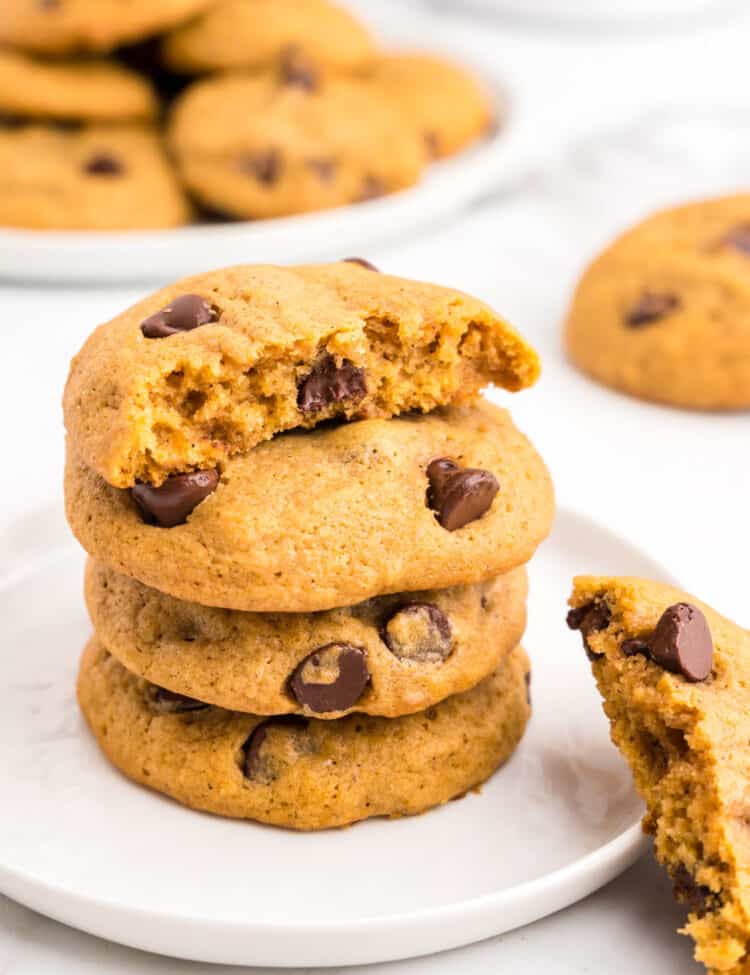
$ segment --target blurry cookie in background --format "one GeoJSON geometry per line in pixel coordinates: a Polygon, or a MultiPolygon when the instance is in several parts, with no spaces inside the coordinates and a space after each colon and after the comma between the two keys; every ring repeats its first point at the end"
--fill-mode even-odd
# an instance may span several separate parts
{"type": "Polygon", "coordinates": [[[159,110],[157,97],[148,79],[110,60],[51,61],[0,48],[0,117],[93,121],[147,120],[155,118],[159,110]]]}
{"type": "Polygon", "coordinates": [[[362,23],[345,9],[327,0],[221,0],[207,7],[205,13],[171,33],[163,41],[164,62],[173,70],[185,73],[200,73],[223,69],[263,69],[275,64],[291,50],[296,50],[320,65],[344,71],[354,71],[368,64],[376,56],[377,44],[362,23]]]}
{"type": "Polygon", "coordinates": [[[149,127],[133,125],[100,125],[70,129],[36,124],[0,127],[0,225],[41,229],[121,229],[177,226],[188,221],[191,210],[164,152],[158,133],[149,127]]]}
{"type": "Polygon", "coordinates": [[[297,72],[296,62],[277,71],[256,75],[224,75],[195,83],[176,101],[168,130],[168,140],[185,184],[203,205],[239,218],[267,218],[329,208],[379,197],[417,183],[426,160],[422,140],[391,100],[381,98],[374,87],[362,81],[336,77],[323,79],[314,71],[297,72]]]}
{"type": "Polygon", "coordinates": [[[750,408],[750,194],[702,201],[659,212],[625,233],[591,264],[577,287],[565,326],[566,350],[575,365],[600,382],[641,398],[693,409],[728,410],[750,408]]]}
{"type": "Polygon", "coordinates": [[[172,28],[210,6],[213,0],[104,0],[4,0],[0,4],[0,43],[15,46],[25,50],[53,54],[105,51],[172,28]]]}
{"type": "Polygon", "coordinates": [[[456,153],[478,138],[489,129],[493,122],[493,108],[490,95],[479,79],[466,68],[443,58],[417,52],[390,55],[381,59],[368,77],[380,91],[396,103],[422,137],[429,157],[438,158],[456,153]]]}

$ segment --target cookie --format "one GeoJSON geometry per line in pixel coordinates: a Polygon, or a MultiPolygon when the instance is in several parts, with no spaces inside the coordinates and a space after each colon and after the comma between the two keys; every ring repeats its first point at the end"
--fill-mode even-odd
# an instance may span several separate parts
{"type": "Polygon", "coordinates": [[[695,957],[713,972],[745,974],[750,963],[750,894],[746,880],[750,864],[747,813],[747,787],[750,764],[747,757],[750,702],[750,634],[685,593],[665,585],[634,578],[576,578],[568,623],[582,632],[611,726],[612,738],[630,764],[636,786],[648,806],[643,828],[654,836],[655,855],[672,876],[676,896],[690,911],[684,931],[696,941],[695,957]]]}
{"type": "Polygon", "coordinates": [[[113,61],[100,60],[57,62],[43,60],[6,49],[0,51],[0,117],[95,121],[147,120],[155,118],[159,109],[157,97],[148,80],[113,61]]]}
{"type": "Polygon", "coordinates": [[[521,639],[525,625],[526,574],[523,568],[477,585],[375,598],[351,607],[313,614],[284,613],[260,614],[217,609],[177,600],[90,561],[87,567],[85,587],[87,605],[99,642],[132,672],[171,691],[227,709],[265,715],[291,713],[335,719],[353,711],[390,718],[426,709],[451,695],[466,690],[490,674],[521,639]]]}
{"type": "Polygon", "coordinates": [[[176,226],[187,221],[190,209],[167,160],[157,134],[149,128],[134,126],[95,126],[71,130],[35,124],[20,127],[0,128],[0,226],[49,230],[56,229],[104,230],[176,226]]]}
{"type": "Polygon", "coordinates": [[[159,291],[95,331],[73,362],[65,394],[65,420],[72,444],[82,461],[111,483],[122,488],[143,481],[159,484],[169,475],[216,465],[285,429],[311,426],[334,417],[385,416],[469,400],[488,382],[516,391],[534,383],[540,367],[535,352],[487,306],[459,292],[383,275],[353,262],[331,265],[290,268],[239,266],[186,279],[159,291]]]}
{"type": "Polygon", "coordinates": [[[398,106],[422,138],[429,157],[438,158],[457,153],[488,131],[493,121],[494,111],[488,89],[467,69],[443,58],[419,53],[406,53],[387,56],[378,62],[369,77],[373,84],[398,106]]]}
{"type": "Polygon", "coordinates": [[[223,75],[194,83],[175,101],[167,136],[186,185],[203,204],[232,216],[249,219],[272,218],[360,202],[410,187],[418,181],[426,160],[422,142],[399,110],[363,81],[341,78],[324,78],[306,70],[303,76],[295,68],[261,75],[223,75]]]}
{"type": "Polygon", "coordinates": [[[391,719],[355,714],[334,722],[285,716],[267,719],[211,707],[167,693],[131,674],[93,639],[84,653],[78,683],[79,704],[100,747],[111,762],[132,780],[167,795],[194,809],[301,830],[314,830],[345,825],[374,816],[398,817],[420,813],[476,788],[510,757],[521,738],[529,715],[525,681],[529,660],[520,648],[510,653],[499,669],[473,689],[417,714],[391,719]]]}
{"type": "Polygon", "coordinates": [[[342,7],[327,0],[219,0],[198,17],[175,30],[163,40],[164,61],[174,70],[185,73],[243,69],[260,70],[277,65],[291,52],[322,66],[341,71],[359,70],[375,57],[376,44],[362,23],[342,7]]]}
{"type": "Polygon", "coordinates": [[[566,325],[566,343],[569,357],[580,369],[600,382],[641,398],[687,408],[710,410],[746,409],[750,404],[750,195],[704,201],[659,213],[625,234],[596,259],[584,275],[573,298],[566,325]]]}
{"type": "Polygon", "coordinates": [[[0,5],[0,45],[8,45],[30,51],[51,54],[108,51],[116,47],[172,28],[208,7],[214,0],[127,0],[4,0],[0,5]]]}
{"type": "Polygon", "coordinates": [[[498,576],[528,561],[549,530],[553,513],[553,491],[544,463],[504,410],[482,401],[476,406],[383,420],[360,421],[318,431],[283,435],[227,462],[220,471],[173,478],[159,489],[138,486],[131,491],[113,488],[69,452],[65,483],[68,522],[86,551],[109,567],[175,597],[202,604],[256,612],[310,612],[355,604],[378,595],[470,584],[498,576]]]}

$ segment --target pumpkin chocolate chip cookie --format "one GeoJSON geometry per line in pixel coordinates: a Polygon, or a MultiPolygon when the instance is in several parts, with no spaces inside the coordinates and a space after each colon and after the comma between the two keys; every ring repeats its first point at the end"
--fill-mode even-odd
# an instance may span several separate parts
{"type": "Polygon", "coordinates": [[[240,266],[193,277],[164,288],[95,331],[73,362],[65,394],[65,419],[72,447],[80,461],[117,487],[130,487],[141,481],[158,485],[170,476],[215,467],[279,432],[297,427],[311,427],[331,418],[383,417],[470,400],[489,382],[513,391],[532,385],[540,372],[537,356],[521,337],[486,305],[457,291],[388,276],[347,260],[338,264],[292,268],[240,266]]]}
{"type": "Polygon", "coordinates": [[[219,471],[171,478],[158,488],[138,484],[132,491],[114,488],[81,462],[70,444],[66,475],[66,506],[69,523],[86,551],[107,566],[177,598],[208,605],[258,612],[309,612],[350,605],[384,594],[471,584],[499,575],[527,562],[550,529],[554,505],[551,481],[542,460],[505,411],[480,400],[477,405],[391,419],[354,422],[327,429],[282,435],[226,462],[219,471]]]}
{"type": "Polygon", "coordinates": [[[525,625],[526,574],[523,568],[481,584],[374,598],[358,605],[316,614],[248,613],[212,608],[175,599],[90,561],[87,568],[85,587],[87,605],[99,642],[131,671],[167,690],[228,709],[259,714],[297,713],[334,719],[352,711],[394,717],[426,709],[451,695],[468,689],[489,675],[520,641],[525,625]]]}
{"type": "Polygon", "coordinates": [[[748,726],[750,654],[750,634],[685,593],[668,586],[635,578],[580,577],[575,580],[568,625],[581,631],[611,726],[612,738],[630,764],[637,788],[648,805],[643,828],[654,835],[656,856],[673,878],[676,896],[690,911],[684,931],[695,939],[696,957],[714,973],[745,974],[750,966],[750,896],[747,880],[750,863],[748,835],[748,726]]]}
{"type": "Polygon", "coordinates": [[[132,125],[98,125],[72,129],[35,124],[23,126],[0,127],[0,226],[46,229],[72,229],[101,230],[175,226],[186,222],[190,214],[190,208],[164,153],[157,133],[149,128],[132,125]]]}
{"type": "Polygon", "coordinates": [[[661,212],[627,232],[596,259],[583,276],[573,299],[566,325],[566,345],[571,359],[581,370],[608,385],[641,398],[693,409],[726,410],[750,408],[750,194],[703,201],[661,212]]]}
{"type": "Polygon", "coordinates": [[[409,187],[418,181],[426,160],[421,140],[395,104],[379,95],[373,87],[359,80],[321,77],[313,69],[291,62],[279,70],[259,75],[222,75],[192,84],[175,103],[169,127],[169,141],[186,185],[203,204],[237,217],[254,219],[275,217],[355,203],[409,187]]]}
{"type": "Polygon", "coordinates": [[[355,714],[332,722],[283,715],[266,719],[216,708],[166,691],[131,674],[93,639],[83,655],[77,693],[84,715],[103,752],[125,775],[190,807],[229,817],[253,820],[299,830],[313,830],[346,825],[370,817],[415,815],[476,788],[510,757],[522,737],[529,714],[525,678],[529,660],[520,648],[511,652],[497,670],[474,688],[417,714],[391,719],[355,714]]]}

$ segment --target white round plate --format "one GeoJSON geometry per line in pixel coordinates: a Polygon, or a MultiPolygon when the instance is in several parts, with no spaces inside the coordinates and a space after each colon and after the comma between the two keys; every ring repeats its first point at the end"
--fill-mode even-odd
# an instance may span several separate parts
{"type": "Polygon", "coordinates": [[[640,806],[624,764],[612,745],[579,636],[566,631],[563,620],[571,576],[580,571],[627,573],[667,578],[663,569],[616,535],[567,510],[560,511],[554,532],[531,566],[530,623],[525,643],[533,662],[533,716],[526,736],[512,760],[477,793],[416,818],[364,822],[348,829],[302,834],[199,814],[129,782],[106,763],[86,729],[73,698],[77,659],[89,629],[80,597],[83,556],[70,546],[39,560],[0,585],[0,616],[4,624],[6,649],[0,689],[0,891],[35,910],[85,931],[134,947],[193,960],[241,965],[322,966],[377,962],[434,952],[483,939],[538,919],[587,895],[626,868],[641,852],[640,806]]]}
{"type": "Polygon", "coordinates": [[[473,67],[486,81],[503,122],[496,132],[459,155],[428,167],[420,184],[411,189],[369,202],[316,213],[254,222],[195,225],[177,229],[118,232],[35,231],[0,228],[0,276],[25,280],[60,281],[93,281],[164,280],[236,263],[293,263],[340,259],[393,239],[399,239],[425,225],[456,212],[500,184],[518,178],[532,161],[545,152],[539,131],[547,131],[528,104],[527,90],[498,73],[495,57],[475,41],[481,29],[413,10],[383,0],[362,10],[382,38],[393,47],[415,47],[442,52],[473,67]]]}

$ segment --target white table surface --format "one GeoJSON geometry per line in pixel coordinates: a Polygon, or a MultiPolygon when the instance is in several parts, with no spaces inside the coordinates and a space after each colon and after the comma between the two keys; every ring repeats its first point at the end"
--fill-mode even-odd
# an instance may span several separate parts
{"type": "MultiPolygon", "coordinates": [[[[487,299],[514,321],[540,349],[546,370],[538,388],[510,401],[519,424],[531,435],[551,466],[560,499],[604,522],[647,549],[693,591],[738,621],[750,620],[746,592],[747,499],[750,495],[749,416],[707,416],[647,405],[600,388],[577,374],[560,355],[560,324],[570,289],[585,260],[620,227],[656,206],[697,195],[747,186],[750,163],[750,92],[744,78],[750,14],[736,14],[720,22],[644,34],[554,37],[487,29],[485,42],[499,52],[537,48],[536,67],[551,64],[549,84],[557,85],[561,63],[566,65],[564,83],[575,98],[576,147],[550,158],[518,186],[444,226],[388,250],[365,254],[385,270],[461,287],[487,299]]],[[[87,290],[0,285],[3,378],[0,387],[4,463],[0,467],[0,573],[24,558],[26,527],[38,508],[60,497],[63,439],[59,401],[69,359],[91,328],[131,302],[142,289],[87,290]]],[[[440,956],[366,969],[385,974],[449,972],[586,973],[682,975],[701,970],[691,962],[689,943],[674,933],[682,915],[671,901],[668,884],[648,856],[607,888],[564,912],[498,939],[440,956]]],[[[210,967],[168,960],[115,946],[60,926],[0,897],[0,975],[81,975],[96,971],[174,975],[209,971],[210,967]]],[[[60,526],[50,520],[50,541],[55,541],[60,526]]],[[[561,652],[572,649],[568,637],[561,635],[561,652]]]]}

